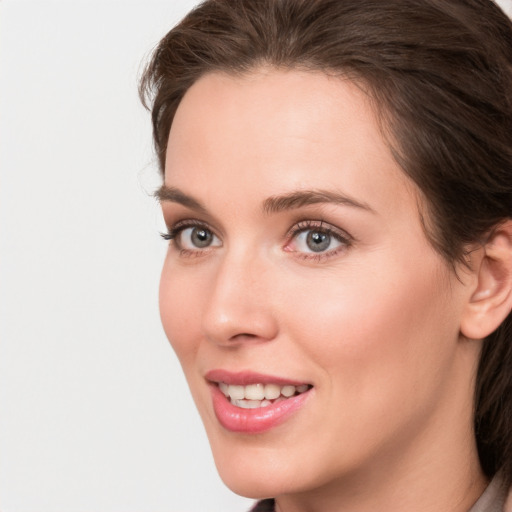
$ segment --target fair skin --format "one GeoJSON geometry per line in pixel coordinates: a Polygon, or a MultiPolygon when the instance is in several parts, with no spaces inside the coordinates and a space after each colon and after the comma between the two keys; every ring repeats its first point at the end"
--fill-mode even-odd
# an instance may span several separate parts
{"type": "MultiPolygon", "coordinates": [[[[479,466],[472,426],[474,383],[482,339],[491,326],[478,306],[498,287],[492,277],[482,280],[478,269],[488,269],[485,250],[474,250],[470,268],[457,268],[459,279],[427,240],[420,221],[421,195],[393,160],[364,93],[351,82],[317,73],[264,68],[240,77],[219,73],[203,76],[187,92],[178,109],[170,132],[161,200],[165,222],[173,234],[162,272],[160,302],[163,327],[179,358],[207,432],[220,476],[233,491],[254,498],[275,497],[280,512],[366,512],[370,511],[467,512],[487,484],[479,466]],[[304,399],[293,412],[270,425],[241,420],[233,427],[218,411],[211,396],[220,396],[218,370],[246,383],[241,375],[260,374],[286,382],[308,384],[304,399]]],[[[242,409],[226,406],[232,418],[242,409]]]]}

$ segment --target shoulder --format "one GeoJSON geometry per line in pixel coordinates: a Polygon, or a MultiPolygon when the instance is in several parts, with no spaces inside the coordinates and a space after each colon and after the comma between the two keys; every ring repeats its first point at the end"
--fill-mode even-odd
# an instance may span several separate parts
{"type": "Polygon", "coordinates": [[[266,499],[264,500],[258,501],[250,511],[251,512],[275,512],[275,504],[274,499],[266,499]]]}
{"type": "Polygon", "coordinates": [[[469,512],[512,512],[512,488],[509,489],[500,471],[494,477],[478,500],[470,510],[469,512]]]}
{"type": "MultiPolygon", "coordinates": [[[[500,488],[497,484],[499,480],[495,479],[487,490],[475,506],[471,510],[470,512],[487,511],[491,512],[492,510],[496,510],[497,505],[500,509],[501,507],[499,504],[503,505],[503,512],[512,512],[512,486],[505,494],[505,503],[503,500],[503,486],[502,491],[497,493],[492,492],[500,488]]],[[[249,512],[275,512],[275,503],[273,499],[268,499],[257,502],[249,512]]]]}
{"type": "Polygon", "coordinates": [[[512,486],[509,490],[508,494],[508,498],[506,500],[503,511],[506,512],[512,512],[512,486]]]}

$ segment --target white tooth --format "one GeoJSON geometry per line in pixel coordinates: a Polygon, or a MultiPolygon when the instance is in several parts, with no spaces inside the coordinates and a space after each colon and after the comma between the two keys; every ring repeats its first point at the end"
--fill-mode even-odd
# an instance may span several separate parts
{"type": "Polygon", "coordinates": [[[286,397],[290,397],[294,395],[296,391],[296,390],[295,386],[290,385],[286,385],[281,388],[281,394],[286,397]]]}
{"type": "MultiPolygon", "coordinates": [[[[263,401],[257,400],[235,399],[231,399],[231,404],[237,407],[245,409],[252,409],[256,408],[267,407],[273,403],[264,399],[263,401]]],[[[285,398],[280,398],[283,400],[285,398]]]]}
{"type": "Polygon", "coordinates": [[[275,400],[274,400],[273,404],[276,404],[285,400],[286,400],[286,398],[282,396],[280,396],[280,397],[275,400]]]}
{"type": "Polygon", "coordinates": [[[246,408],[252,409],[261,407],[261,400],[245,400],[246,404],[246,408]]]}
{"type": "Polygon", "coordinates": [[[229,385],[228,388],[229,395],[232,399],[239,400],[244,399],[245,394],[244,390],[244,386],[238,385],[229,385]]]}
{"type": "Polygon", "coordinates": [[[228,386],[226,383],[220,382],[219,384],[219,388],[223,394],[227,397],[229,396],[228,386]]]}
{"type": "Polygon", "coordinates": [[[296,388],[297,390],[297,392],[302,393],[308,390],[309,386],[306,384],[302,385],[301,385],[296,388]]]}
{"type": "Polygon", "coordinates": [[[261,400],[265,398],[265,388],[263,384],[253,384],[245,386],[245,398],[251,400],[261,400]]]}
{"type": "Polygon", "coordinates": [[[275,399],[279,397],[281,393],[281,387],[275,384],[266,384],[265,387],[264,394],[265,392],[265,398],[269,400],[275,399]]]}
{"type": "Polygon", "coordinates": [[[245,409],[249,409],[258,408],[261,406],[261,401],[257,400],[235,400],[234,403],[235,406],[245,409]]]}

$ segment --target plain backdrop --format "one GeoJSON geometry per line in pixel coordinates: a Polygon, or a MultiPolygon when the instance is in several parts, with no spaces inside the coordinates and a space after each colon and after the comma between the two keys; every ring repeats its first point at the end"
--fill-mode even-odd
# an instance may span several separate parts
{"type": "MultiPolygon", "coordinates": [[[[0,0],[0,511],[14,512],[244,512],[253,503],[226,490],[216,473],[207,441],[178,364],[160,326],[157,301],[158,278],[167,243],[159,238],[162,223],[156,202],[149,196],[160,182],[151,144],[149,116],[137,98],[137,79],[141,63],[162,36],[196,3],[188,0],[87,1],[0,0]]],[[[502,0],[501,4],[512,14],[512,1],[502,0]]]]}
{"type": "Polygon", "coordinates": [[[32,1],[4,0],[0,2],[0,500],[1,512],[223,512],[248,510],[252,502],[230,493],[217,476],[208,444],[177,361],[160,325],[157,300],[159,273],[167,245],[158,234],[163,228],[156,203],[150,195],[160,181],[152,149],[149,115],[137,100],[137,78],[142,62],[163,35],[192,7],[193,1],[32,1]]]}

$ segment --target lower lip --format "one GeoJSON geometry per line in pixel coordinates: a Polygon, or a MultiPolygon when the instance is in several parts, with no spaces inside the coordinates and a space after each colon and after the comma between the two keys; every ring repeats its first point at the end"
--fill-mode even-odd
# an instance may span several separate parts
{"type": "Polygon", "coordinates": [[[217,385],[211,384],[214,411],[219,423],[226,429],[232,432],[237,432],[251,434],[261,433],[269,430],[277,426],[282,423],[301,408],[310,395],[310,391],[307,391],[266,407],[262,407],[253,409],[245,409],[232,405],[229,400],[220,390],[217,385]]]}

